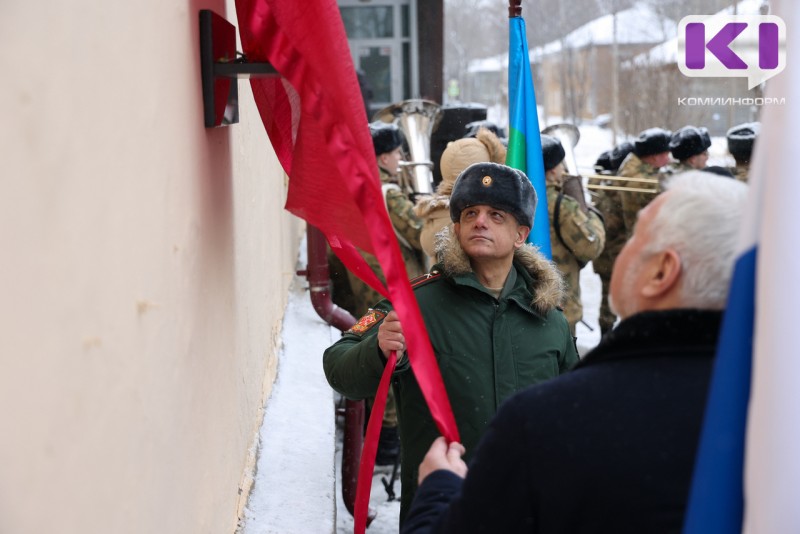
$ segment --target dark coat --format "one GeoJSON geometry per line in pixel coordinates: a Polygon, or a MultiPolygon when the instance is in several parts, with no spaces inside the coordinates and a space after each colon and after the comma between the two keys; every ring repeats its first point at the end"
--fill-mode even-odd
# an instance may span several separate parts
{"type": "MultiPolygon", "coordinates": [[[[560,277],[553,264],[527,245],[516,251],[514,266],[499,300],[478,282],[463,251],[454,238],[443,250],[443,262],[432,270],[439,274],[416,284],[415,292],[450,401],[461,438],[465,445],[473,449],[502,402],[527,387],[565,372],[577,362],[578,355],[565,318],[556,306],[563,296],[560,277]]],[[[401,445],[402,478],[401,521],[410,504],[416,485],[418,467],[430,445],[439,435],[415,377],[405,357],[398,365],[392,381],[396,398],[401,445]]],[[[328,382],[337,391],[349,398],[358,399],[374,395],[385,364],[377,344],[378,320],[366,330],[351,331],[324,352],[323,363],[328,382]]],[[[391,303],[383,301],[373,307],[384,315],[392,309],[391,303]]]]}
{"type": "Polygon", "coordinates": [[[434,471],[421,485],[401,532],[611,532],[652,533],[681,531],[721,317],[721,312],[690,310],[646,312],[627,318],[569,373],[519,393],[502,406],[477,449],[465,482],[449,471],[434,471]]]}

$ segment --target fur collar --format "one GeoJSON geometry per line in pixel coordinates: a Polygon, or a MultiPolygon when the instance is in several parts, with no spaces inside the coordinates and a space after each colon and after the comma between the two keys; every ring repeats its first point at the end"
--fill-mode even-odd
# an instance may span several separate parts
{"type": "MultiPolygon", "coordinates": [[[[562,306],[565,296],[564,282],[561,275],[553,263],[547,259],[532,245],[527,244],[515,251],[514,263],[525,270],[532,279],[529,289],[533,295],[531,303],[531,307],[538,313],[544,315],[556,307],[562,306]]],[[[435,239],[437,256],[442,258],[441,263],[445,274],[449,276],[463,275],[472,271],[468,257],[451,231],[449,225],[437,234],[435,239]]]]}

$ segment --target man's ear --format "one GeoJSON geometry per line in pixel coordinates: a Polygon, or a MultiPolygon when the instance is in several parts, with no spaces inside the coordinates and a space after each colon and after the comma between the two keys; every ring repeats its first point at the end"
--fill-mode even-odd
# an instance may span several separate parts
{"type": "Polygon", "coordinates": [[[664,296],[677,289],[682,272],[682,269],[680,257],[676,251],[672,249],[668,249],[655,255],[648,267],[649,271],[649,276],[641,291],[642,295],[647,298],[656,298],[664,296]]]}
{"type": "Polygon", "coordinates": [[[514,244],[515,248],[520,248],[526,241],[529,234],[531,230],[529,226],[519,225],[517,226],[515,243],[514,244]]]}

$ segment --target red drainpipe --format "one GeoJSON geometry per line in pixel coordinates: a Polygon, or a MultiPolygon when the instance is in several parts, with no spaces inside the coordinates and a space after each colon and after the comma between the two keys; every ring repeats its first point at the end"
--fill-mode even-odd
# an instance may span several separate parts
{"type": "MultiPolygon", "coordinates": [[[[315,227],[307,224],[307,269],[297,273],[306,276],[309,284],[311,302],[315,310],[324,321],[341,331],[345,331],[355,324],[356,320],[350,313],[334,304],[331,298],[331,285],[327,254],[327,241],[322,232],[315,227]]],[[[356,401],[346,399],[344,411],[345,422],[341,469],[343,501],[350,514],[354,515],[358,471],[363,444],[363,435],[365,416],[364,400],[356,401]]],[[[376,511],[370,508],[368,512],[367,527],[376,516],[376,511]]],[[[341,409],[336,413],[341,415],[341,409]]]]}

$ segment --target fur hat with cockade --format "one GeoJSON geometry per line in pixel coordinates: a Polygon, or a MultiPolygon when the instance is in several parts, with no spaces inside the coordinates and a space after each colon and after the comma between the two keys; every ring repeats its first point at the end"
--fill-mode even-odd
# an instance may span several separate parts
{"type": "Polygon", "coordinates": [[[501,164],[483,162],[471,165],[460,174],[455,183],[450,199],[450,215],[453,222],[459,222],[461,213],[465,208],[476,205],[487,205],[508,212],[522,225],[532,228],[537,199],[534,189],[528,178],[523,172],[501,164]]]}

